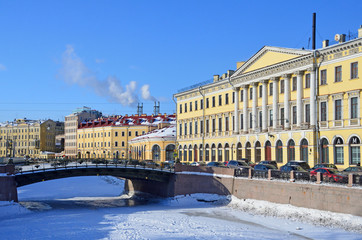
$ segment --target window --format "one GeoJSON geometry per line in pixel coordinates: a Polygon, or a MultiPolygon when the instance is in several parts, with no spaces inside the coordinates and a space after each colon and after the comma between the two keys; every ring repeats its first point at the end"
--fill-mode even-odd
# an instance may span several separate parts
{"type": "Polygon", "coordinates": [[[203,99],[201,99],[200,102],[200,108],[201,110],[205,107],[203,106],[204,102],[203,104],[203,99]]]}
{"type": "Polygon", "coordinates": [[[192,102],[190,102],[190,113],[192,110],[192,102]]]}
{"type": "Polygon", "coordinates": [[[310,88],[310,74],[309,73],[305,75],[305,88],[310,88]]]}
{"type": "Polygon", "coordinates": [[[221,106],[222,104],[222,97],[220,94],[218,97],[218,105],[221,106]]]}
{"type": "Polygon", "coordinates": [[[225,131],[229,131],[229,117],[225,117],[225,131]]]}
{"type": "Polygon", "coordinates": [[[198,123],[199,122],[195,121],[195,130],[194,128],[195,134],[198,134],[198,123]]]}
{"type": "Polygon", "coordinates": [[[321,102],[320,107],[321,105],[321,121],[327,121],[327,102],[321,102]]]}
{"type": "Polygon", "coordinates": [[[118,147],[118,143],[119,142],[115,141],[115,147],[118,147]]]}
{"type": "Polygon", "coordinates": [[[334,142],[334,163],[337,164],[344,164],[344,157],[343,144],[343,140],[339,137],[337,137],[334,142]]]}
{"type": "Polygon", "coordinates": [[[125,142],[123,140],[121,144],[122,146],[123,148],[125,146],[125,142]]]}
{"type": "Polygon", "coordinates": [[[252,119],[253,117],[251,111],[249,114],[249,127],[252,128],[253,128],[252,122],[253,120],[252,119]]]}
{"type": "Polygon", "coordinates": [[[135,131],[135,136],[138,136],[138,131],[135,131]]]}
{"type": "Polygon", "coordinates": [[[225,95],[225,104],[229,104],[229,96],[227,92],[225,95]]]}
{"type": "Polygon", "coordinates": [[[128,136],[132,136],[132,132],[130,130],[128,133],[128,136]]]}
{"type": "Polygon", "coordinates": [[[262,96],[262,85],[260,85],[259,88],[259,98],[263,97],[262,96]]]}
{"type": "Polygon", "coordinates": [[[358,77],[358,62],[353,62],[355,63],[351,63],[351,79],[357,79],[358,77]]]}
{"type": "Polygon", "coordinates": [[[198,103],[199,102],[195,101],[195,111],[199,110],[198,109],[198,103]]]}
{"type": "Polygon", "coordinates": [[[360,139],[357,137],[355,136],[351,138],[349,143],[350,153],[350,164],[355,165],[360,164],[360,139]]]}
{"type": "Polygon", "coordinates": [[[336,100],[335,101],[335,120],[341,120],[342,118],[342,100],[340,99],[336,100]]]}
{"type": "Polygon", "coordinates": [[[219,126],[218,125],[219,131],[220,133],[222,130],[222,120],[221,116],[218,120],[219,126]]]}
{"type": "Polygon", "coordinates": [[[240,101],[243,102],[244,101],[243,96],[244,96],[244,92],[242,89],[240,92],[240,101]]]}
{"type": "Polygon", "coordinates": [[[305,139],[304,138],[301,142],[300,149],[300,160],[303,161],[308,162],[308,141],[305,139]]]}
{"type": "Polygon", "coordinates": [[[284,117],[285,112],[284,114],[284,108],[281,108],[280,111],[280,125],[284,126],[284,119],[285,115],[284,117]]]}
{"type": "Polygon", "coordinates": [[[320,81],[320,85],[326,85],[327,83],[327,70],[321,70],[320,75],[320,79],[321,77],[320,81]]]}
{"type": "Polygon", "coordinates": [[[118,137],[118,132],[116,130],[115,135],[115,137],[118,137]]]}
{"type": "Polygon", "coordinates": [[[253,99],[253,90],[252,92],[253,88],[251,88],[249,90],[250,94],[249,94],[250,96],[250,100],[253,99]]]}
{"type": "Polygon", "coordinates": [[[201,119],[200,124],[200,133],[202,134],[204,131],[203,121],[201,119]]]}
{"type": "Polygon", "coordinates": [[[187,110],[187,103],[185,103],[185,110],[184,110],[186,114],[187,110]]]}
{"type": "Polygon", "coordinates": [[[212,107],[215,107],[215,96],[213,96],[212,99],[212,107]]]}
{"type": "Polygon", "coordinates": [[[244,124],[243,118],[243,114],[241,114],[240,117],[240,129],[244,129],[244,125],[243,122],[244,124]]]}
{"type": "Polygon", "coordinates": [[[235,131],[235,116],[232,116],[232,130],[235,131]]]}
{"type": "Polygon", "coordinates": [[[192,135],[192,122],[189,122],[189,134],[192,135]]]}
{"type": "Polygon", "coordinates": [[[259,111],[259,128],[262,129],[262,111],[259,111]]]}
{"type": "Polygon", "coordinates": [[[273,109],[269,110],[269,126],[273,126],[273,110],[271,110],[273,109]]]}
{"type": "Polygon", "coordinates": [[[216,125],[215,121],[217,120],[213,119],[212,120],[212,131],[214,134],[215,131],[215,126],[216,128],[215,123],[216,125]]]}
{"type": "Polygon", "coordinates": [[[232,95],[232,103],[235,103],[235,92],[233,92],[232,95]]]}
{"type": "Polygon", "coordinates": [[[269,86],[269,95],[272,96],[273,94],[273,83],[270,83],[269,86]]]}
{"type": "Polygon", "coordinates": [[[351,107],[350,118],[353,119],[358,118],[358,98],[356,97],[352,97],[351,100],[351,107]]]}
{"type": "Polygon", "coordinates": [[[337,66],[336,68],[335,66],[335,82],[341,82],[342,80],[342,68],[341,66],[337,66]]]}
{"type": "Polygon", "coordinates": [[[123,130],[122,132],[122,137],[126,136],[125,135],[125,132],[123,130]]]}
{"type": "Polygon", "coordinates": [[[206,98],[206,108],[209,108],[209,98],[206,98]]]}
{"type": "Polygon", "coordinates": [[[292,91],[296,91],[297,89],[297,77],[293,77],[292,80],[292,91]]]}
{"type": "Polygon", "coordinates": [[[280,83],[280,93],[284,93],[284,81],[286,80],[281,80],[280,83]]]}
{"type": "Polygon", "coordinates": [[[283,161],[283,148],[282,141],[280,140],[278,140],[276,146],[276,161],[280,163],[284,162],[283,161]]]}
{"type": "Polygon", "coordinates": [[[297,108],[298,107],[294,106],[292,107],[293,121],[292,123],[295,124],[297,123],[297,108]]]}
{"type": "Polygon", "coordinates": [[[179,107],[179,113],[182,113],[182,104],[180,104],[179,107]]]}
{"type": "Polygon", "coordinates": [[[186,137],[187,133],[187,123],[184,123],[184,134],[186,137]]]}
{"type": "Polygon", "coordinates": [[[308,123],[310,123],[310,104],[306,104],[305,107],[305,121],[308,123]]]}
{"type": "Polygon", "coordinates": [[[182,124],[180,122],[179,127],[179,132],[180,134],[178,135],[182,136],[182,124]]]}
{"type": "Polygon", "coordinates": [[[206,133],[209,133],[209,120],[206,120],[206,133]]]}

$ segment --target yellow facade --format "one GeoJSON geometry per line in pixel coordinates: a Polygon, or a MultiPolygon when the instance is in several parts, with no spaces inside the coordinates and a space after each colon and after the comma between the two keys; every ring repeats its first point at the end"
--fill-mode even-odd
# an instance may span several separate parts
{"type": "Polygon", "coordinates": [[[227,161],[233,159],[247,158],[256,162],[263,160],[276,160],[280,166],[291,160],[306,160],[311,167],[320,162],[334,163],[340,169],[360,163],[360,150],[362,133],[361,122],[361,95],[362,83],[358,69],[362,61],[362,38],[353,40],[313,51],[270,47],[264,47],[234,72],[230,71],[221,78],[216,77],[212,83],[201,85],[174,95],[177,100],[177,144],[180,160],[184,162],[199,161],[227,161]]]}

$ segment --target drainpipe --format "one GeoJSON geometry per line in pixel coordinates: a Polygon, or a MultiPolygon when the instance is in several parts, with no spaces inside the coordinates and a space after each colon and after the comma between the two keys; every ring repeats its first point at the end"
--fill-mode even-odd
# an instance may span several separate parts
{"type": "Polygon", "coordinates": [[[199,91],[203,98],[203,124],[202,141],[202,148],[203,158],[203,162],[206,162],[205,145],[205,96],[202,91],[202,86],[200,86],[199,89],[199,91]]]}

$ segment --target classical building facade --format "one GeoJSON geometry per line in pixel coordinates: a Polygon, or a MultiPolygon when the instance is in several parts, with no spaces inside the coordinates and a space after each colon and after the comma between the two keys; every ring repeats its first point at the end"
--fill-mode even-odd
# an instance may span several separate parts
{"type": "Polygon", "coordinates": [[[18,119],[13,122],[0,123],[0,157],[22,157],[39,158],[42,152],[56,152],[57,148],[56,149],[55,139],[57,135],[64,134],[64,123],[51,120],[40,120],[18,119]]]}
{"type": "Polygon", "coordinates": [[[110,160],[111,159],[129,159],[132,152],[132,150],[129,146],[129,141],[136,137],[143,135],[157,128],[161,124],[167,124],[171,122],[175,122],[175,115],[151,115],[141,114],[143,115],[121,116],[117,116],[104,118],[100,118],[95,120],[81,122],[78,129],[77,134],[78,158],[102,158],[110,160]]]}
{"type": "Polygon", "coordinates": [[[75,158],[78,156],[77,141],[77,130],[80,123],[82,122],[91,120],[96,119],[102,116],[102,113],[98,111],[92,109],[88,107],[84,107],[76,109],[72,114],[71,114],[65,117],[65,133],[64,150],[64,154],[66,158],[75,158]]]}
{"type": "Polygon", "coordinates": [[[305,160],[312,166],[320,162],[335,163],[340,169],[353,165],[359,164],[362,132],[361,121],[361,96],[362,82],[358,70],[362,60],[362,35],[361,28],[359,38],[312,51],[265,46],[247,61],[239,63],[236,71],[230,71],[220,77],[215,74],[213,82],[188,89],[174,95],[177,100],[177,137],[179,156],[182,162],[199,161],[227,161],[233,159],[247,158],[256,162],[263,160],[276,160],[280,166],[291,160],[305,160]]]}
{"type": "Polygon", "coordinates": [[[129,156],[133,159],[140,160],[153,160],[157,162],[163,162],[168,161],[175,160],[176,132],[176,127],[174,124],[166,126],[163,124],[159,124],[158,128],[143,135],[142,136],[136,137],[129,141],[131,156],[129,156]]]}

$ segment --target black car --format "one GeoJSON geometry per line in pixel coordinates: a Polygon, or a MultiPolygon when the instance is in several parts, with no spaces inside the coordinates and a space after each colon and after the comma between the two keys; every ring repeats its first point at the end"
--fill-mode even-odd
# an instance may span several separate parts
{"type": "Polygon", "coordinates": [[[360,166],[351,166],[347,168],[342,171],[342,172],[347,173],[362,173],[362,167],[360,166]]]}
{"type": "Polygon", "coordinates": [[[319,163],[321,164],[316,164],[314,167],[309,170],[310,171],[320,168],[332,168],[338,170],[338,168],[334,165],[336,164],[324,163],[319,163]]]}
{"type": "Polygon", "coordinates": [[[276,161],[264,160],[266,161],[262,161],[257,164],[269,164],[275,166],[277,169],[278,167],[277,162],[276,161]]]}
{"type": "Polygon", "coordinates": [[[278,169],[274,166],[269,164],[258,164],[254,166],[254,177],[261,177],[266,178],[268,175],[268,170],[276,170],[278,169]]]}
{"type": "Polygon", "coordinates": [[[310,167],[308,163],[304,161],[291,161],[287,163],[283,166],[299,166],[303,168],[305,170],[309,171],[310,167]]]}
{"type": "Polygon", "coordinates": [[[297,179],[309,180],[310,176],[309,172],[301,167],[302,166],[287,166],[285,165],[280,168],[281,177],[284,178],[290,178],[290,172],[293,171],[294,171],[294,178],[297,179]]]}
{"type": "Polygon", "coordinates": [[[228,162],[227,167],[230,168],[236,168],[245,167],[249,167],[249,165],[244,161],[243,161],[232,160],[228,162]]]}

